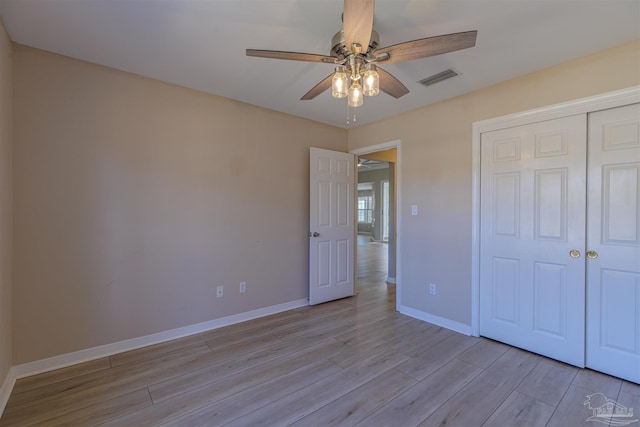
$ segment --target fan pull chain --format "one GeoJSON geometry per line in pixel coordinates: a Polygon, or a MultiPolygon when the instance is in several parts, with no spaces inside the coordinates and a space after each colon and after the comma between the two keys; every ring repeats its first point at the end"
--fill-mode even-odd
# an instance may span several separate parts
{"type": "MultiPolygon", "coordinates": [[[[346,123],[347,125],[351,124],[351,108],[347,103],[347,116],[346,123]]],[[[352,121],[354,124],[357,120],[357,108],[353,108],[353,119],[352,121]]]]}

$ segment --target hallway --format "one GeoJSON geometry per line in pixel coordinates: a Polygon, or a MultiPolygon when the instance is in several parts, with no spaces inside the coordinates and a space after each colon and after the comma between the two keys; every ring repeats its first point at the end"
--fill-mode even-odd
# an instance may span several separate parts
{"type": "Polygon", "coordinates": [[[357,237],[357,287],[365,286],[369,284],[379,284],[386,282],[388,267],[388,243],[371,242],[370,235],[360,234],[357,237]]]}

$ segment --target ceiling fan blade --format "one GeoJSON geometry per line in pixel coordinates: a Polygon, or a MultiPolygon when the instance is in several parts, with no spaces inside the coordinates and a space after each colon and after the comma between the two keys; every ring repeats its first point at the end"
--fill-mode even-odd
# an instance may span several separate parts
{"type": "Polygon", "coordinates": [[[275,59],[294,60],[299,61],[328,63],[335,64],[337,59],[336,57],[315,54],[280,51],[266,50],[246,49],[246,55],[248,56],[270,58],[275,59]]]}
{"type": "Polygon", "coordinates": [[[317,84],[302,97],[301,100],[310,100],[321,94],[323,92],[331,87],[332,83],[333,73],[327,77],[317,84]]]}
{"type": "Polygon", "coordinates": [[[379,89],[395,98],[399,98],[410,92],[399,80],[389,73],[377,66],[377,70],[379,77],[379,89]]]}
{"type": "Polygon", "coordinates": [[[476,44],[477,31],[462,32],[420,39],[402,43],[375,50],[375,56],[378,63],[387,64],[418,59],[442,54],[472,47],[476,44]],[[388,55],[388,58],[383,58],[388,55]]]}
{"type": "Polygon", "coordinates": [[[362,54],[367,52],[373,28],[374,10],[374,0],[345,0],[343,14],[343,28],[346,47],[353,52],[352,44],[356,43],[360,45],[362,54]]]}

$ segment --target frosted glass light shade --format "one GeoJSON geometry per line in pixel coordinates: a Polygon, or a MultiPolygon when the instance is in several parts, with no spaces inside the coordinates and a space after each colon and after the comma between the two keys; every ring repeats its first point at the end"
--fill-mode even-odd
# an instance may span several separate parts
{"type": "Polygon", "coordinates": [[[337,67],[334,73],[332,80],[332,96],[336,98],[345,98],[348,94],[348,79],[346,71],[344,67],[337,67]]]}
{"type": "Polygon", "coordinates": [[[362,86],[356,81],[354,81],[349,88],[348,97],[348,105],[351,107],[359,107],[363,105],[363,95],[362,86]]]}
{"type": "Polygon", "coordinates": [[[379,92],[379,76],[377,72],[375,64],[367,64],[366,69],[363,75],[363,91],[364,95],[369,96],[376,96],[379,92]]]}

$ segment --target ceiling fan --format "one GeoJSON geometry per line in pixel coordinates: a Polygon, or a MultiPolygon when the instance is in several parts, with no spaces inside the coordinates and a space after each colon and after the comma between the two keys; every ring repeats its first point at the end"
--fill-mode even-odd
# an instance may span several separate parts
{"type": "Polygon", "coordinates": [[[372,96],[378,94],[380,90],[396,98],[402,97],[410,91],[396,78],[376,65],[381,64],[390,64],[433,56],[468,48],[475,46],[477,31],[469,31],[419,39],[379,48],[379,34],[373,29],[374,9],[374,0],[344,0],[343,19],[343,30],[335,34],[332,39],[332,47],[329,55],[269,50],[246,49],[247,56],[325,63],[337,65],[335,71],[316,85],[303,96],[300,100],[310,100],[332,87],[332,95],[337,98],[348,97],[348,106],[357,107],[363,105],[363,95],[372,96]]]}

